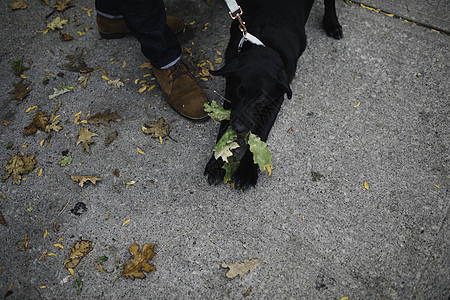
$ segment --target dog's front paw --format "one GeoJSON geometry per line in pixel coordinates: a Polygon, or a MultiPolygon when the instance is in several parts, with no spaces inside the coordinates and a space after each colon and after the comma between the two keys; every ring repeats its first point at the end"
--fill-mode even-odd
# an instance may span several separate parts
{"type": "Polygon", "coordinates": [[[204,173],[204,175],[208,175],[208,183],[211,185],[216,185],[222,182],[225,175],[225,171],[222,167],[224,163],[223,162],[222,160],[216,160],[213,154],[210,159],[206,166],[204,173]]]}
{"type": "Polygon", "coordinates": [[[324,30],[325,30],[328,36],[332,37],[337,40],[343,38],[343,33],[342,28],[338,21],[331,21],[326,19],[328,18],[324,18],[323,23],[324,30]]]}
{"type": "Polygon", "coordinates": [[[239,189],[245,190],[251,187],[255,187],[258,177],[258,166],[253,162],[253,158],[252,153],[248,151],[241,160],[239,166],[235,172],[233,178],[234,183],[236,188],[239,189]]]}

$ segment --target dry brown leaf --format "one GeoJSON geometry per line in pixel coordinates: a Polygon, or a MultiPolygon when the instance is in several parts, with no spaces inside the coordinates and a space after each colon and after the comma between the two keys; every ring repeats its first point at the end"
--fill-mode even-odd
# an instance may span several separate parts
{"type": "Polygon", "coordinates": [[[94,260],[94,268],[98,270],[102,273],[110,273],[114,272],[112,271],[109,272],[104,269],[104,267],[103,262],[95,262],[94,260]]]}
{"type": "Polygon", "coordinates": [[[165,124],[165,120],[161,117],[156,123],[145,123],[145,124],[142,128],[143,132],[147,134],[151,134],[153,138],[157,138],[161,137],[162,138],[168,135],[169,135],[170,130],[169,129],[169,125],[165,124]]]}
{"type": "Polygon", "coordinates": [[[44,131],[47,133],[50,133],[53,129],[53,131],[58,132],[61,130],[62,130],[62,126],[61,126],[57,124],[61,121],[57,120],[53,122],[45,127],[44,131]]]}
{"type": "Polygon", "coordinates": [[[34,135],[38,130],[45,131],[47,126],[50,125],[48,119],[42,111],[37,111],[32,121],[29,125],[24,128],[24,131],[23,136],[25,136],[34,135]]]}
{"type": "Polygon", "coordinates": [[[98,113],[87,120],[89,124],[99,126],[99,124],[102,124],[108,127],[110,127],[109,121],[113,121],[117,122],[121,120],[119,115],[115,112],[110,113],[110,108],[103,113],[98,113]]]}
{"type": "Polygon", "coordinates": [[[13,85],[15,89],[7,93],[12,94],[14,95],[11,98],[11,100],[23,100],[31,90],[32,89],[28,87],[31,83],[32,82],[25,84],[23,83],[24,79],[21,79],[21,81],[13,85]]]}
{"type": "Polygon", "coordinates": [[[78,79],[78,83],[81,84],[82,88],[86,88],[87,86],[87,82],[91,74],[92,73],[87,73],[83,75],[81,75],[78,79]]]}
{"type": "Polygon", "coordinates": [[[87,66],[85,62],[82,57],[83,53],[82,51],[80,54],[71,55],[67,55],[66,58],[69,62],[65,64],[61,67],[69,71],[75,72],[86,73],[92,72],[94,69],[87,66]]]}
{"type": "Polygon", "coordinates": [[[15,10],[22,9],[26,9],[28,5],[24,0],[18,0],[20,1],[13,2],[9,2],[8,5],[10,9],[15,10]]]}
{"type": "Polygon", "coordinates": [[[8,225],[2,213],[1,212],[0,210],[0,224],[4,226],[8,226],[8,225]]]}
{"type": "Polygon", "coordinates": [[[64,1],[56,1],[56,4],[52,7],[55,9],[62,12],[71,7],[75,6],[72,2],[71,4],[71,0],[66,0],[64,1]]]}
{"type": "Polygon", "coordinates": [[[71,179],[76,182],[78,182],[80,187],[83,187],[85,182],[89,181],[95,185],[97,181],[99,181],[103,179],[101,178],[96,177],[92,176],[78,175],[71,175],[71,179]]]}
{"type": "Polygon", "coordinates": [[[90,153],[90,149],[89,144],[94,143],[94,142],[91,138],[94,136],[98,136],[98,135],[92,132],[90,132],[88,128],[84,127],[83,126],[80,130],[78,139],[76,145],[78,146],[79,142],[83,144],[83,148],[86,152],[90,153]]]}
{"type": "Polygon", "coordinates": [[[119,132],[115,131],[108,135],[108,136],[105,140],[105,146],[107,146],[115,140],[118,135],[118,133],[119,132]]]}
{"type": "Polygon", "coordinates": [[[82,258],[86,255],[93,249],[92,244],[92,242],[87,240],[78,240],[72,248],[69,258],[64,263],[65,267],[69,269],[70,268],[72,269],[76,267],[79,263],[82,258]]]}
{"type": "Polygon", "coordinates": [[[34,158],[34,155],[25,155],[24,153],[20,153],[11,158],[8,163],[5,167],[6,172],[2,177],[3,181],[9,178],[12,173],[13,175],[13,184],[20,185],[21,181],[21,175],[26,174],[33,171],[36,161],[34,158]]]}
{"type": "Polygon", "coordinates": [[[135,242],[129,249],[130,252],[134,257],[126,261],[127,265],[124,270],[121,276],[124,276],[133,280],[136,278],[144,279],[146,276],[143,272],[149,272],[157,269],[152,265],[147,262],[157,254],[152,249],[157,245],[153,243],[150,245],[145,243],[141,251],[139,253],[139,247],[135,242]]]}
{"type": "Polygon", "coordinates": [[[252,291],[252,287],[251,285],[243,295],[245,297],[250,296],[252,291]]]}
{"type": "Polygon", "coordinates": [[[255,270],[261,263],[257,260],[249,260],[245,259],[243,263],[238,262],[233,264],[222,263],[222,268],[229,268],[230,270],[226,273],[226,277],[231,278],[233,278],[239,275],[241,279],[247,272],[251,272],[255,270]]]}
{"type": "Polygon", "coordinates": [[[60,32],[59,34],[62,41],[69,41],[74,39],[74,37],[72,37],[69,33],[65,33],[63,34],[60,32]]]}

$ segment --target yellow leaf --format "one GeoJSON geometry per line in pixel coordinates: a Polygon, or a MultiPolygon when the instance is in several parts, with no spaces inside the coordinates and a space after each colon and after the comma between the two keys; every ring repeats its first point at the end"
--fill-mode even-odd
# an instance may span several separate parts
{"type": "Polygon", "coordinates": [[[130,222],[131,220],[132,219],[128,219],[122,223],[122,227],[123,226],[130,222]]]}
{"type": "Polygon", "coordinates": [[[108,81],[110,80],[107,76],[103,75],[102,74],[101,78],[108,81]]]}
{"type": "Polygon", "coordinates": [[[348,297],[343,297],[339,300],[348,300],[350,298],[348,297]]]}
{"type": "Polygon", "coordinates": [[[122,65],[122,68],[125,68],[126,65],[126,61],[124,61],[122,65]]]}
{"type": "Polygon", "coordinates": [[[440,186],[439,186],[435,184],[434,185],[436,188],[440,189],[440,186]]]}
{"type": "Polygon", "coordinates": [[[25,75],[21,74],[20,76],[22,79],[26,79],[27,77],[25,75]]]}
{"type": "Polygon", "coordinates": [[[79,125],[79,120],[81,116],[82,115],[77,115],[74,120],[75,124],[79,125]]]}
{"type": "Polygon", "coordinates": [[[29,147],[27,145],[23,145],[20,147],[24,148],[29,147]]]}
{"type": "Polygon", "coordinates": [[[161,136],[159,136],[160,143],[162,144],[163,142],[163,140],[161,136]]]}
{"type": "Polygon", "coordinates": [[[83,112],[81,111],[80,111],[74,115],[75,117],[81,114],[83,112]]]}
{"type": "Polygon", "coordinates": [[[37,176],[39,178],[41,175],[43,171],[43,168],[40,168],[37,176]]]}
{"type": "Polygon", "coordinates": [[[54,253],[49,253],[46,255],[51,256],[56,256],[56,254],[54,253]]]}
{"type": "Polygon", "coordinates": [[[74,270],[72,268],[68,268],[68,271],[72,274],[70,275],[74,276],[74,270]]]}
{"type": "Polygon", "coordinates": [[[60,115],[56,115],[53,119],[53,123],[58,117],[59,119],[60,115]]]}
{"type": "Polygon", "coordinates": [[[46,228],[43,235],[43,239],[45,239],[46,238],[48,233],[47,229],[46,228]]]}
{"type": "Polygon", "coordinates": [[[369,185],[367,181],[364,181],[364,188],[367,190],[369,190],[369,185]]]}
{"type": "Polygon", "coordinates": [[[137,146],[137,151],[141,154],[145,154],[145,152],[138,147],[137,146]]]}
{"type": "Polygon", "coordinates": [[[44,35],[49,32],[50,29],[47,29],[43,31],[43,33],[44,35]]]}
{"type": "Polygon", "coordinates": [[[62,241],[64,239],[62,237],[58,239],[58,242],[62,241]]]}
{"type": "Polygon", "coordinates": [[[355,108],[359,106],[360,104],[360,102],[359,102],[355,105],[354,106],[355,108]]]}
{"type": "Polygon", "coordinates": [[[47,287],[44,285],[39,287],[42,289],[45,289],[47,287]]]}
{"type": "Polygon", "coordinates": [[[216,50],[216,52],[218,55],[222,55],[222,53],[218,50],[216,50]]]}
{"type": "Polygon", "coordinates": [[[150,91],[155,88],[156,85],[153,85],[149,87],[148,90],[149,91],[150,91]]]}
{"type": "Polygon", "coordinates": [[[45,139],[43,139],[42,141],[41,139],[40,146],[42,147],[44,145],[45,139]]]}
{"type": "Polygon", "coordinates": [[[87,120],[83,120],[79,122],[82,123],[87,124],[89,122],[87,120]]]}
{"type": "Polygon", "coordinates": [[[187,25],[191,25],[191,26],[195,24],[196,22],[197,21],[193,21],[191,22],[187,25]]]}
{"type": "Polygon", "coordinates": [[[139,89],[139,93],[141,93],[145,91],[147,87],[145,84],[143,87],[139,89]]]}
{"type": "Polygon", "coordinates": [[[36,106],[31,106],[33,107],[29,107],[28,110],[27,108],[25,112],[27,113],[32,110],[38,107],[36,106]]]}
{"type": "Polygon", "coordinates": [[[87,114],[86,119],[88,119],[90,115],[91,111],[89,110],[87,114]]]}
{"type": "Polygon", "coordinates": [[[61,249],[64,249],[64,246],[63,245],[59,243],[55,243],[54,245],[53,243],[53,246],[58,247],[61,249]]]}
{"type": "Polygon", "coordinates": [[[105,220],[109,220],[109,215],[107,215],[105,219],[105,220]]]}

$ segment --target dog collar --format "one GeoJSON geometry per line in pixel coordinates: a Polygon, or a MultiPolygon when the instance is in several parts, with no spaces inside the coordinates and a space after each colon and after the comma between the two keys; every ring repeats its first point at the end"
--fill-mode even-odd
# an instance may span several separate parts
{"type": "Polygon", "coordinates": [[[260,46],[265,47],[264,43],[261,42],[258,38],[251,34],[247,32],[245,32],[239,43],[238,48],[238,52],[240,52],[242,48],[243,44],[243,43],[247,41],[252,43],[253,44],[260,46]]]}

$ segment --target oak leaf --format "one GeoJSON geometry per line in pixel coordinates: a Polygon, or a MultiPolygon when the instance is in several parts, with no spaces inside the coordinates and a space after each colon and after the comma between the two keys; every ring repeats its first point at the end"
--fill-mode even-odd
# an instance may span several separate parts
{"type": "Polygon", "coordinates": [[[159,138],[159,137],[163,138],[168,135],[170,131],[169,126],[168,124],[165,124],[165,120],[161,117],[155,124],[155,122],[151,122],[145,123],[143,127],[142,128],[143,132],[147,134],[151,134],[153,138],[159,138]]]}
{"type": "Polygon", "coordinates": [[[261,263],[257,260],[249,260],[245,259],[244,262],[238,262],[231,264],[223,263],[221,264],[222,268],[229,268],[230,270],[226,273],[226,277],[231,278],[233,278],[239,275],[241,279],[247,272],[251,272],[255,270],[261,263]]]}
{"type": "Polygon", "coordinates": [[[218,104],[213,100],[210,105],[206,103],[204,105],[205,109],[204,107],[205,112],[208,112],[208,116],[219,121],[226,120],[230,120],[230,115],[231,111],[218,106],[218,104]]]}
{"type": "Polygon", "coordinates": [[[264,171],[270,176],[273,169],[272,161],[271,160],[272,156],[271,152],[267,148],[267,144],[254,134],[250,132],[248,138],[248,143],[250,151],[253,153],[253,160],[259,167],[262,172],[264,171]]]}
{"type": "Polygon", "coordinates": [[[94,125],[99,126],[99,124],[102,124],[108,127],[110,127],[109,121],[114,121],[116,122],[121,121],[120,116],[115,112],[110,113],[110,108],[103,113],[98,113],[87,120],[88,123],[94,125]]]}
{"type": "Polygon", "coordinates": [[[24,0],[18,0],[20,1],[13,2],[9,2],[8,5],[10,9],[15,10],[22,9],[26,9],[28,5],[24,0]]]}
{"type": "Polygon", "coordinates": [[[71,250],[69,257],[64,263],[65,267],[69,269],[69,268],[73,269],[74,268],[79,264],[80,260],[92,250],[93,250],[92,243],[91,241],[85,240],[81,240],[81,239],[75,243],[71,250]]]}
{"type": "Polygon", "coordinates": [[[20,185],[21,181],[21,175],[26,174],[33,171],[36,161],[34,158],[34,155],[26,155],[22,153],[16,155],[10,159],[5,167],[6,172],[2,177],[3,181],[9,178],[12,173],[13,175],[13,184],[20,185]]]}
{"type": "Polygon", "coordinates": [[[24,79],[21,79],[19,83],[13,84],[14,88],[14,90],[8,92],[9,94],[13,94],[13,97],[12,95],[11,100],[15,100],[14,99],[22,101],[20,100],[22,100],[26,97],[31,90],[32,89],[28,86],[32,83],[31,82],[27,83],[23,83],[24,79]]]}
{"type": "Polygon", "coordinates": [[[147,276],[142,272],[149,272],[157,268],[147,262],[157,254],[152,249],[157,245],[153,243],[153,244],[149,245],[146,242],[142,248],[142,251],[139,251],[139,246],[135,243],[129,247],[129,251],[134,257],[126,261],[127,265],[124,270],[121,276],[124,276],[133,280],[136,278],[140,278],[143,279],[147,276]]]}
{"type": "Polygon", "coordinates": [[[63,29],[63,26],[69,22],[69,20],[67,19],[61,19],[61,17],[57,16],[59,17],[57,17],[47,24],[47,28],[51,29],[49,30],[63,29]]]}
{"type": "Polygon", "coordinates": [[[85,182],[89,181],[95,185],[97,181],[103,180],[101,179],[103,178],[93,177],[95,176],[77,175],[71,175],[71,179],[76,182],[78,182],[80,187],[83,187],[85,182]]]}
{"type": "Polygon", "coordinates": [[[90,132],[88,128],[86,127],[82,127],[80,130],[78,139],[76,145],[77,147],[79,143],[82,143],[83,144],[83,148],[86,152],[90,153],[90,149],[89,144],[94,143],[94,142],[91,138],[95,136],[99,136],[96,133],[90,132]]]}
{"type": "Polygon", "coordinates": [[[41,111],[37,111],[31,123],[24,128],[24,131],[23,136],[25,136],[34,135],[38,130],[45,131],[46,127],[50,124],[47,116],[41,111]]]}
{"type": "Polygon", "coordinates": [[[61,95],[69,92],[75,88],[67,85],[64,83],[63,83],[59,85],[59,88],[53,88],[53,94],[49,95],[48,98],[50,99],[54,99],[61,95]]]}
{"type": "Polygon", "coordinates": [[[237,138],[237,133],[230,127],[229,126],[227,130],[218,142],[214,148],[214,156],[216,160],[220,157],[223,161],[227,163],[228,161],[228,157],[234,156],[231,150],[238,148],[239,148],[239,144],[234,140],[237,138]]]}

